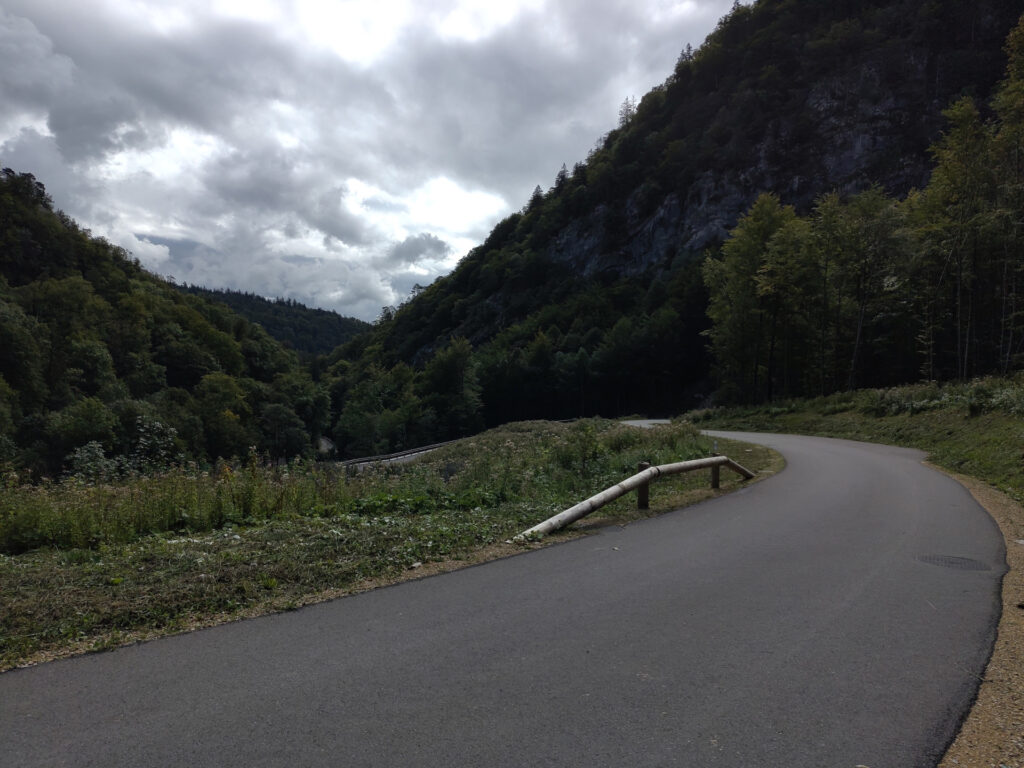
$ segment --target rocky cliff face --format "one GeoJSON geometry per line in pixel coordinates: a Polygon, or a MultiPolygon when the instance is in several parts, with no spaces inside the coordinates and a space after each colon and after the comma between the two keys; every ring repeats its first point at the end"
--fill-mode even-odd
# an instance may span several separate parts
{"type": "MultiPolygon", "coordinates": [[[[699,169],[684,188],[667,192],[654,208],[637,203],[646,191],[640,186],[623,192],[620,203],[602,204],[559,230],[546,246],[545,254],[587,278],[604,273],[637,275],[665,268],[679,258],[696,255],[719,244],[758,195],[768,190],[805,213],[819,196],[833,191],[845,196],[878,184],[889,194],[902,195],[927,183],[930,171],[929,146],[939,137],[944,125],[943,110],[964,93],[984,101],[1002,71],[1001,42],[1023,9],[1017,2],[977,2],[968,29],[949,18],[930,39],[916,41],[908,29],[904,41],[866,35],[860,49],[846,51],[826,67],[799,73],[782,96],[790,106],[761,125],[731,127],[757,135],[740,158],[730,146],[723,148],[723,166],[699,169]],[[611,237],[613,215],[625,215],[625,236],[611,237]]],[[[721,125],[709,125],[707,130],[723,130],[721,125]]],[[[731,98],[741,100],[747,95],[738,92],[731,98]]]]}

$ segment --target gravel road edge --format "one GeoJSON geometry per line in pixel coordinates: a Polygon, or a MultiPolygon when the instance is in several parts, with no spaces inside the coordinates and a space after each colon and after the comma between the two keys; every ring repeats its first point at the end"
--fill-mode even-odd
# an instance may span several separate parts
{"type": "Polygon", "coordinates": [[[974,478],[949,472],[939,467],[933,467],[957,480],[996,521],[1005,539],[1008,570],[1004,577],[1002,589],[1003,607],[994,648],[973,706],[965,719],[957,736],[939,764],[939,768],[1024,768],[1024,507],[1005,494],[974,478]]]}

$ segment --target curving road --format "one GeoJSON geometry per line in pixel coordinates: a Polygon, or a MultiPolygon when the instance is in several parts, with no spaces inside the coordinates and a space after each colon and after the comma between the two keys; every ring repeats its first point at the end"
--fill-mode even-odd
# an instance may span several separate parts
{"type": "Polygon", "coordinates": [[[0,765],[11,766],[669,766],[905,767],[934,765],[971,701],[993,640],[1004,557],[1002,538],[991,520],[959,485],[920,464],[919,452],[834,440],[758,434],[747,438],[781,449],[789,464],[777,477],[696,507],[497,562],[282,614],[0,675],[0,765]]]}

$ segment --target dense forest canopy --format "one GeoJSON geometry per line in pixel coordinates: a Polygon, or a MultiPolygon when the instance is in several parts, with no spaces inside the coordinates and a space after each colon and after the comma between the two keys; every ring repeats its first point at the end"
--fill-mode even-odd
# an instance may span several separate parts
{"type": "Polygon", "coordinates": [[[186,458],[209,460],[220,456],[245,455],[252,449],[283,456],[306,453],[329,421],[327,392],[302,369],[297,358],[262,330],[223,306],[185,294],[142,269],[126,252],[83,230],[61,212],[55,211],[43,185],[32,176],[5,169],[0,176],[0,385],[0,459],[11,460],[41,476],[75,465],[117,460],[124,468],[147,468],[186,458]]]}
{"type": "MultiPolygon", "coordinates": [[[[70,471],[88,478],[155,469],[185,460],[205,462],[255,453],[267,459],[312,455],[321,447],[319,438],[335,436],[344,455],[363,455],[473,432],[482,425],[480,393],[465,340],[449,343],[417,372],[408,366],[367,369],[355,384],[324,356],[311,356],[306,363],[261,328],[219,302],[196,296],[145,271],[127,252],[84,230],[54,206],[42,183],[29,174],[3,169],[0,182],[0,463],[27,470],[36,478],[70,471]]],[[[293,324],[321,321],[319,314],[294,305],[245,301],[293,324]]]]}

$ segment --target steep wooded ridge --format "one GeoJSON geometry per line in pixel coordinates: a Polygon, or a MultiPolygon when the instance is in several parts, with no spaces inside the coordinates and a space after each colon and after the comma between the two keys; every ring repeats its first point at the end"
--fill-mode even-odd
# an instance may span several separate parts
{"type": "Polygon", "coordinates": [[[185,292],[227,305],[235,312],[251,322],[258,323],[266,332],[289,348],[307,356],[327,353],[370,328],[368,323],[327,310],[309,307],[290,299],[270,299],[251,293],[227,289],[212,289],[194,285],[179,286],[185,292]]]}
{"type": "Polygon", "coordinates": [[[346,361],[339,392],[371,371],[382,376],[400,362],[419,368],[451,339],[463,337],[474,347],[470,366],[480,383],[484,417],[490,424],[522,417],[680,410],[712,390],[705,341],[707,297],[698,266],[706,249],[716,249],[760,193],[771,192],[803,214],[825,193],[853,194],[877,185],[888,195],[901,195],[928,182],[931,165],[929,148],[946,125],[942,111],[965,93],[984,105],[1005,69],[1004,40],[1022,11],[1017,1],[898,0],[894,2],[818,2],[814,0],[760,0],[749,7],[737,5],[697,51],[684,51],[666,82],[623,110],[619,127],[602,139],[586,160],[560,172],[548,192],[537,190],[522,211],[507,218],[453,270],[396,310],[387,310],[373,332],[337,351],[332,359],[346,361]]]}
{"type": "Polygon", "coordinates": [[[125,251],[91,235],[55,209],[43,185],[30,174],[3,169],[0,184],[0,467],[28,468],[35,475],[52,475],[66,468],[93,477],[159,468],[184,459],[212,460],[220,456],[244,456],[254,448],[279,457],[308,452],[328,420],[328,394],[300,365],[297,357],[257,326],[217,303],[185,294],[141,268],[125,251]]]}

